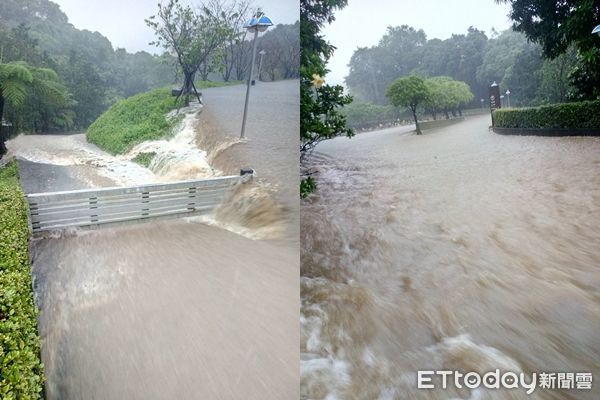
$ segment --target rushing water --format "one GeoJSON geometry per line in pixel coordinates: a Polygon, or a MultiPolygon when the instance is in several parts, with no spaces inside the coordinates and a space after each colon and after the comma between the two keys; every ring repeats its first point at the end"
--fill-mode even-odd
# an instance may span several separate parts
{"type": "Polygon", "coordinates": [[[527,399],[600,399],[596,381],[593,390],[538,390],[528,397],[521,388],[508,391],[467,390],[416,390],[416,370],[451,370],[485,372],[495,370],[533,372],[592,372],[596,380],[600,375],[600,195],[600,138],[556,138],[501,136],[488,131],[489,116],[482,116],[417,137],[404,128],[362,134],[352,139],[340,138],[320,145],[308,164],[318,178],[319,191],[301,204],[301,398],[306,399],[527,399]]]}
{"type": "Polygon", "coordinates": [[[231,122],[218,112],[219,107],[230,108],[231,118],[240,121],[243,108],[243,86],[225,89],[237,97],[218,99],[219,88],[206,92],[204,110],[194,107],[185,111],[183,120],[172,139],[141,143],[125,156],[112,156],[87,143],[83,134],[66,136],[46,135],[21,136],[7,143],[11,152],[21,158],[21,178],[26,191],[47,191],[86,187],[123,185],[196,178],[239,173],[240,167],[254,167],[258,174],[253,183],[239,186],[212,215],[90,230],[74,230],[32,240],[31,249],[36,302],[40,308],[39,324],[47,382],[47,399],[298,399],[299,338],[297,312],[299,306],[297,190],[297,159],[288,157],[287,165],[281,163],[282,155],[274,151],[287,143],[294,143],[287,152],[297,151],[298,111],[298,81],[259,85],[264,106],[279,110],[278,118],[249,118],[249,139],[240,142],[237,132],[228,133],[231,122]],[[131,162],[138,152],[153,152],[157,154],[148,169],[131,162]],[[285,182],[284,176],[294,174],[295,182],[285,182]],[[284,98],[288,106],[277,108],[284,98]],[[260,139],[262,152],[255,150],[260,139]]]}

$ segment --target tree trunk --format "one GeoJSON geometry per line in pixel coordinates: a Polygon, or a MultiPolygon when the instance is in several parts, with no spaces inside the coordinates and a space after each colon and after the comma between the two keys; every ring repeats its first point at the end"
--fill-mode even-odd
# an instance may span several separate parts
{"type": "Polygon", "coordinates": [[[444,109],[445,116],[447,120],[450,119],[448,111],[448,109],[444,109]]]}
{"type": "Polygon", "coordinates": [[[417,117],[416,111],[416,107],[414,108],[411,107],[411,111],[412,111],[415,123],[416,129],[416,133],[417,135],[421,135],[422,133],[420,129],[417,117]]]}
{"type": "Polygon", "coordinates": [[[184,96],[184,102],[185,106],[189,106],[189,100],[190,94],[195,94],[200,104],[202,103],[200,98],[200,94],[197,91],[194,85],[194,79],[196,71],[191,72],[187,71],[184,71],[184,81],[183,85],[179,94],[175,100],[176,104],[181,96],[184,96]]]}
{"type": "Polygon", "coordinates": [[[7,151],[7,149],[5,145],[5,138],[2,127],[2,122],[4,107],[5,100],[1,91],[0,92],[0,159],[7,151]]]}

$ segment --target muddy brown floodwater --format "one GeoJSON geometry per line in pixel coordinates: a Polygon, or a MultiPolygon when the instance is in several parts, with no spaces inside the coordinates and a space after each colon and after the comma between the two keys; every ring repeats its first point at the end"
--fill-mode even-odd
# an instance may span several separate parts
{"type": "Polygon", "coordinates": [[[301,204],[301,398],[306,399],[600,399],[595,381],[593,390],[537,390],[529,397],[521,390],[417,390],[417,370],[451,370],[485,372],[495,370],[533,372],[589,372],[600,378],[600,138],[582,137],[558,138],[503,136],[488,131],[489,116],[481,116],[416,137],[403,128],[362,134],[350,140],[341,138],[319,145],[308,166],[317,172],[319,191],[301,204]]]}
{"type": "Polygon", "coordinates": [[[227,128],[242,120],[244,87],[207,90],[203,112],[193,105],[172,138],[141,143],[126,155],[112,156],[87,143],[83,134],[67,136],[45,135],[19,136],[8,143],[11,152],[21,158],[19,166],[24,189],[29,192],[63,190],[86,187],[126,185],[237,174],[242,167],[253,167],[258,174],[252,183],[239,186],[213,214],[92,230],[71,230],[31,240],[32,268],[36,301],[40,309],[39,324],[48,400],[113,399],[217,399],[294,400],[299,398],[299,318],[298,174],[297,153],[299,117],[298,81],[260,83],[254,91],[261,98],[252,97],[254,113],[249,115],[249,139],[240,143],[237,130],[227,128]],[[147,169],[130,161],[137,151],[157,153],[147,169]],[[270,118],[259,110],[277,110],[277,117],[270,118]],[[228,115],[219,112],[219,107],[227,107],[228,115]]]}

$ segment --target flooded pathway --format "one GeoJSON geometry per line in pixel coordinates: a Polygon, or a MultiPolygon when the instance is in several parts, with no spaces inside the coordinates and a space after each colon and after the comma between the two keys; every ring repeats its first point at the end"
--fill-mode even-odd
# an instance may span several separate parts
{"type": "Polygon", "coordinates": [[[600,271],[600,138],[556,138],[501,136],[488,131],[489,116],[479,116],[446,128],[428,131],[421,137],[393,129],[329,141],[318,146],[308,165],[317,172],[319,192],[301,204],[301,311],[301,394],[303,399],[528,399],[597,399],[598,391],[538,391],[527,397],[522,390],[499,391],[471,390],[428,391],[416,389],[416,371],[437,369],[486,372],[496,368],[518,372],[590,372],[600,377],[600,271]]]}
{"type": "MultiPolygon", "coordinates": [[[[283,110],[275,123],[265,118],[263,125],[249,117],[261,132],[263,152],[250,151],[252,139],[243,144],[220,135],[228,123],[221,114],[209,118],[204,112],[187,119],[173,140],[142,143],[135,151],[157,150],[159,155],[147,169],[129,161],[133,154],[113,157],[85,142],[83,134],[68,136],[41,135],[21,136],[8,143],[11,151],[19,157],[23,185],[26,191],[64,190],[85,187],[124,185],[238,173],[240,167],[255,167],[258,179],[232,194],[227,203],[211,215],[91,230],[74,230],[32,240],[31,248],[35,295],[40,311],[39,323],[48,399],[298,399],[299,336],[297,314],[299,305],[298,242],[298,220],[288,205],[299,196],[283,189],[273,177],[298,170],[295,157],[283,168],[277,150],[287,134],[297,140],[298,112],[297,84],[281,87],[265,85],[263,101],[272,109],[284,98],[290,103],[296,102],[295,112],[283,110]]],[[[231,113],[241,120],[242,107],[231,113]]]]}

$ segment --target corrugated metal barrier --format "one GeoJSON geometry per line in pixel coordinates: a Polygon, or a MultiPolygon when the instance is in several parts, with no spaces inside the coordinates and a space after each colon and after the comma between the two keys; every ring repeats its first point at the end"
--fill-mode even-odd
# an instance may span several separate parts
{"type": "Polygon", "coordinates": [[[239,176],[228,176],[199,180],[194,180],[126,187],[115,187],[29,194],[25,196],[29,206],[31,228],[33,233],[62,229],[70,227],[81,227],[146,219],[173,215],[209,212],[219,205],[233,185],[252,179],[253,170],[242,170],[239,176]]]}

